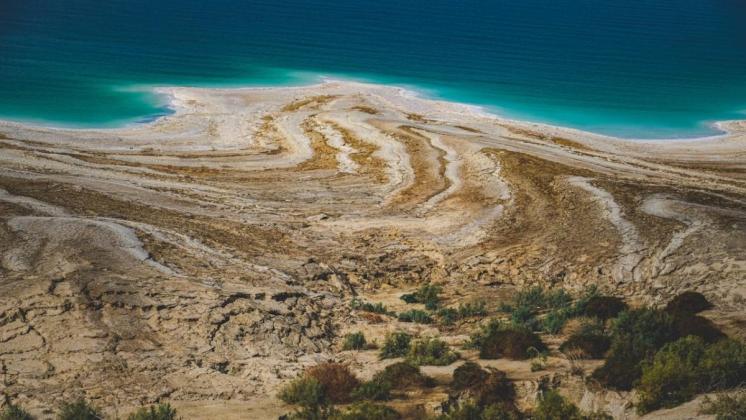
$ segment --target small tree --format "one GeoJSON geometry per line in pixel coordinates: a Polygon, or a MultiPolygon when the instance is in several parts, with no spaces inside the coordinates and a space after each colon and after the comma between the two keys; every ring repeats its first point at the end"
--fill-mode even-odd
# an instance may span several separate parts
{"type": "Polygon", "coordinates": [[[412,337],[411,335],[405,332],[395,332],[387,335],[380,351],[379,358],[384,359],[390,358],[403,357],[407,355],[412,337]]]}

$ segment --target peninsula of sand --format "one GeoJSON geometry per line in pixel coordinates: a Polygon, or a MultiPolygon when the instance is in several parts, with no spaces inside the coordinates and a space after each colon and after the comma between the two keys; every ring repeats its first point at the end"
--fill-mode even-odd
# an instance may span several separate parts
{"type": "MultiPolygon", "coordinates": [[[[426,283],[440,285],[446,306],[481,297],[492,310],[526,284],[580,291],[592,285],[633,305],[659,305],[685,289],[700,292],[716,306],[704,315],[730,336],[744,338],[746,283],[746,122],[720,123],[724,135],[697,140],[627,141],[570,129],[502,119],[468,106],[422,99],[400,88],[340,81],[304,87],[253,89],[161,88],[159,92],[170,97],[174,113],[150,122],[117,129],[61,129],[0,122],[0,394],[37,413],[80,394],[102,406],[120,409],[167,399],[189,418],[271,418],[290,410],[275,398],[277,389],[306,367],[325,360],[345,361],[363,379],[387,364],[370,352],[341,351],[341,338],[350,331],[365,331],[368,340],[381,342],[388,331],[404,330],[421,335],[436,332],[454,347],[469,337],[462,331],[437,331],[435,326],[374,318],[352,308],[352,299],[383,303],[396,310],[404,304],[397,297],[426,283]]],[[[553,352],[547,369],[532,373],[527,363],[497,363],[518,386],[518,398],[529,400],[547,374],[581,409],[602,409],[618,417],[634,415],[628,394],[590,389],[570,372],[570,362],[553,352]]],[[[436,389],[411,399],[432,411],[440,399],[436,389]]],[[[453,368],[425,368],[437,380],[448,377],[453,368]]]]}

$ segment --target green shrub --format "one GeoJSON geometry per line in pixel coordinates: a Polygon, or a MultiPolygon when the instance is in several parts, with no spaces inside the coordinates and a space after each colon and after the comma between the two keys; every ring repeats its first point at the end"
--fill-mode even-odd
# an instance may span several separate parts
{"type": "Polygon", "coordinates": [[[411,343],[407,356],[407,360],[414,365],[427,365],[442,366],[449,365],[458,359],[459,355],[450,349],[446,343],[436,338],[424,338],[411,343]]]}
{"type": "Polygon", "coordinates": [[[541,286],[534,286],[517,293],[513,303],[515,307],[525,306],[532,310],[555,309],[568,308],[572,302],[572,297],[563,289],[559,289],[547,291],[541,286]]]}
{"type": "Polygon", "coordinates": [[[305,407],[317,407],[327,403],[327,399],[324,393],[324,390],[320,382],[315,378],[307,376],[301,376],[283,387],[278,394],[278,398],[289,404],[296,404],[305,407]]]}
{"type": "Polygon", "coordinates": [[[103,418],[103,416],[99,410],[99,409],[91,405],[83,399],[79,399],[71,403],[64,403],[60,408],[57,416],[59,420],[97,420],[103,418]]]}
{"type": "Polygon", "coordinates": [[[306,406],[302,407],[294,412],[280,417],[281,420],[330,420],[335,416],[340,414],[339,411],[332,406],[325,404],[320,405],[306,406]]]}
{"type": "Polygon", "coordinates": [[[352,391],[351,395],[352,399],[357,400],[386,401],[390,399],[390,393],[392,386],[390,383],[384,381],[373,380],[365,382],[352,391]]]}
{"type": "Polygon", "coordinates": [[[34,420],[33,416],[22,408],[13,404],[9,404],[0,414],[0,420],[34,420]]]}
{"type": "Polygon", "coordinates": [[[536,329],[537,323],[534,310],[528,306],[524,305],[520,305],[513,308],[511,315],[511,323],[515,326],[528,328],[532,330],[536,329]]]}
{"type": "Polygon", "coordinates": [[[615,389],[629,391],[642,374],[641,362],[651,359],[656,351],[669,342],[677,338],[671,317],[663,312],[650,309],[639,309],[621,313],[612,326],[611,345],[605,364],[594,371],[592,377],[602,385],[615,389]]]}
{"type": "Polygon", "coordinates": [[[731,389],[738,386],[742,386],[746,380],[746,344],[732,339],[725,339],[708,346],[701,364],[701,370],[706,373],[706,379],[704,379],[703,389],[707,391],[731,389]]]}
{"type": "Polygon", "coordinates": [[[470,335],[470,339],[465,345],[466,348],[470,348],[479,349],[484,342],[485,338],[496,332],[504,327],[499,319],[494,318],[489,320],[486,324],[482,325],[481,328],[470,335]]]}
{"type": "Polygon", "coordinates": [[[403,357],[407,355],[412,337],[411,335],[405,332],[395,332],[387,335],[380,351],[379,358],[384,359],[390,358],[403,357]]]}
{"type": "Polygon", "coordinates": [[[588,298],[579,310],[582,314],[590,317],[594,317],[605,320],[617,317],[622,312],[628,309],[627,304],[622,299],[611,296],[601,296],[598,295],[588,298]]]}
{"type": "Polygon", "coordinates": [[[491,404],[484,408],[480,420],[519,420],[523,417],[513,404],[505,403],[499,403],[495,404],[491,404]]]}
{"type": "Polygon", "coordinates": [[[483,383],[489,373],[478,364],[471,361],[467,361],[455,369],[453,375],[453,379],[451,383],[451,388],[458,391],[461,390],[470,389],[483,383]]]}
{"type": "Polygon", "coordinates": [[[361,301],[353,298],[351,305],[352,309],[368,312],[387,315],[391,315],[392,313],[388,311],[386,307],[381,303],[372,304],[372,303],[361,301]]]}
{"type": "Polygon", "coordinates": [[[437,315],[440,319],[440,323],[444,325],[453,325],[456,321],[460,319],[459,313],[456,309],[450,308],[443,308],[438,311],[437,315]]]}
{"type": "Polygon", "coordinates": [[[402,418],[400,414],[395,410],[384,405],[369,403],[371,402],[361,402],[352,405],[348,410],[343,413],[334,414],[330,416],[330,420],[397,420],[402,418]]]}
{"type": "Polygon", "coordinates": [[[419,368],[407,362],[400,362],[387,366],[384,370],[377,373],[373,376],[373,381],[390,384],[392,390],[406,389],[416,387],[430,387],[435,384],[432,379],[422,374],[419,368]]]}
{"type": "Polygon", "coordinates": [[[405,312],[401,312],[398,317],[398,320],[402,322],[411,322],[423,324],[428,324],[432,323],[432,319],[428,313],[424,311],[420,310],[413,309],[405,312]]]}
{"type": "Polygon", "coordinates": [[[715,415],[717,420],[731,420],[746,419],[746,391],[729,394],[725,393],[719,395],[714,399],[706,397],[702,404],[701,409],[702,414],[715,415]]]}
{"type": "Polygon", "coordinates": [[[542,319],[540,323],[542,331],[552,334],[556,334],[560,332],[569,319],[569,312],[565,309],[560,309],[558,310],[553,310],[542,319]]]}
{"type": "Polygon", "coordinates": [[[344,337],[343,350],[360,350],[365,348],[367,343],[364,334],[361,332],[357,332],[348,334],[344,337]]]}
{"type": "Polygon", "coordinates": [[[481,420],[482,408],[477,406],[473,401],[466,401],[460,404],[454,405],[448,409],[446,413],[438,417],[438,420],[481,420]]]}
{"type": "Polygon", "coordinates": [[[472,317],[479,317],[487,315],[486,305],[484,301],[477,301],[475,302],[460,304],[458,310],[458,317],[461,319],[472,317]]]}
{"type": "Polygon", "coordinates": [[[670,408],[690,400],[697,392],[701,385],[699,384],[700,378],[699,366],[705,352],[706,346],[703,340],[697,337],[690,336],[676,341],[665,346],[654,357],[653,361],[643,365],[643,372],[638,389],[640,398],[637,408],[641,414],[663,407],[670,408]]]}
{"type": "Polygon", "coordinates": [[[701,293],[689,291],[679,294],[670,301],[668,303],[665,309],[668,313],[673,315],[680,314],[687,314],[692,315],[712,308],[713,306],[701,293]]]}
{"type": "Polygon", "coordinates": [[[485,359],[495,359],[503,357],[519,360],[525,359],[529,357],[528,349],[532,347],[541,352],[546,350],[546,346],[537,335],[526,328],[508,327],[496,330],[481,339],[480,352],[480,358],[485,359]]]}
{"type": "Polygon", "coordinates": [[[660,350],[651,362],[644,364],[642,377],[638,389],[640,396],[638,411],[643,413],[663,407],[673,407],[690,400],[698,393],[716,390],[726,390],[742,385],[746,374],[746,345],[734,340],[724,340],[708,345],[700,337],[688,336],[667,345],[660,350]]]}
{"type": "Polygon", "coordinates": [[[322,386],[324,396],[332,403],[343,403],[351,401],[350,392],[361,384],[359,381],[346,365],[338,363],[321,363],[306,370],[306,376],[317,380],[322,386]]]}
{"type": "Polygon", "coordinates": [[[427,309],[431,310],[435,310],[438,308],[440,301],[439,295],[442,289],[438,286],[428,284],[422,286],[415,293],[403,295],[399,298],[407,303],[419,303],[424,304],[427,309]]]}
{"type": "Polygon", "coordinates": [[[549,390],[540,397],[537,405],[531,416],[532,420],[583,420],[584,417],[576,406],[567,400],[554,390],[549,390]]]}
{"type": "Polygon", "coordinates": [[[176,410],[166,403],[166,404],[151,405],[150,407],[142,407],[128,416],[128,420],[174,420],[178,419],[176,410]]]}

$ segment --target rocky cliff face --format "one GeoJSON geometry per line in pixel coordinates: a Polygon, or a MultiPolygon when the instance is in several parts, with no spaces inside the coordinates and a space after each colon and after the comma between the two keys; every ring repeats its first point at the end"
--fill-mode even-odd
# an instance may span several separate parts
{"type": "Polygon", "coordinates": [[[280,382],[295,375],[304,365],[334,356],[338,334],[350,322],[349,301],[353,296],[432,282],[442,284],[446,295],[497,297],[505,285],[544,284],[576,290],[590,284],[638,302],[659,303],[682,290],[697,289],[717,304],[716,321],[734,331],[745,324],[746,268],[746,134],[737,122],[725,138],[704,141],[634,143],[551,127],[499,120],[460,106],[420,100],[392,88],[336,82],[308,88],[265,90],[170,89],[176,114],[145,125],[116,130],[59,130],[0,123],[0,393],[31,407],[43,407],[80,394],[105,404],[132,405],[167,397],[172,400],[247,400],[273,392],[280,382]]]}

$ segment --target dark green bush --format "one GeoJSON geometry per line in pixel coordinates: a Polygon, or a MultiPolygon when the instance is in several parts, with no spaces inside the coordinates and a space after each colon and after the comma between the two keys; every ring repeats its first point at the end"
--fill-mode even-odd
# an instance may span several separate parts
{"type": "Polygon", "coordinates": [[[692,399],[700,387],[699,366],[706,350],[706,345],[703,340],[697,337],[690,336],[671,343],[663,347],[655,356],[652,362],[646,362],[643,366],[643,372],[638,388],[640,399],[636,409],[642,414],[663,407],[670,408],[692,399]]]}
{"type": "Polygon", "coordinates": [[[382,303],[378,303],[374,304],[367,302],[361,301],[353,298],[351,305],[352,309],[368,312],[387,315],[392,315],[382,303]]]}
{"type": "Polygon", "coordinates": [[[65,403],[61,406],[57,416],[59,420],[98,420],[104,417],[99,410],[81,398],[71,403],[65,403]]]}
{"type": "Polygon", "coordinates": [[[583,420],[584,417],[576,406],[567,400],[554,390],[548,390],[539,399],[539,401],[531,417],[534,420],[583,420]]]}
{"type": "Polygon", "coordinates": [[[330,416],[330,420],[397,420],[402,418],[400,414],[395,410],[384,405],[367,402],[361,402],[352,405],[347,411],[330,416]]]}
{"type": "Polygon", "coordinates": [[[363,383],[354,390],[352,391],[351,395],[352,399],[357,400],[386,401],[390,399],[390,393],[392,386],[390,383],[376,380],[373,380],[363,383]]]}
{"type": "Polygon", "coordinates": [[[742,385],[746,377],[746,345],[734,340],[724,340],[708,345],[700,337],[688,336],[667,345],[660,350],[651,361],[643,365],[643,373],[638,389],[640,396],[638,411],[643,413],[663,407],[673,407],[690,400],[698,393],[716,390],[726,390],[742,385]]]}
{"type": "Polygon", "coordinates": [[[551,334],[555,334],[559,333],[567,322],[570,317],[569,311],[566,309],[560,309],[552,311],[543,318],[540,323],[541,329],[543,331],[551,334]]]}
{"type": "Polygon", "coordinates": [[[458,310],[458,317],[461,319],[472,317],[479,317],[487,315],[486,305],[484,301],[477,301],[475,302],[460,304],[458,310]]]}
{"type": "Polygon", "coordinates": [[[609,350],[611,341],[609,337],[603,334],[593,333],[586,333],[582,332],[572,335],[560,346],[559,350],[564,353],[573,353],[581,358],[592,359],[600,359],[604,357],[605,353],[609,350]]]}
{"type": "Polygon", "coordinates": [[[667,343],[676,339],[677,337],[671,317],[664,312],[650,309],[639,309],[621,313],[613,324],[611,338],[612,342],[605,364],[593,372],[592,377],[602,385],[613,389],[624,390],[631,390],[635,382],[640,378],[642,371],[641,363],[652,358],[656,351],[667,343]]]}
{"type": "Polygon", "coordinates": [[[390,358],[403,357],[407,355],[412,337],[411,335],[405,332],[395,332],[387,335],[380,351],[379,358],[384,359],[390,358]]]}
{"type": "Polygon", "coordinates": [[[701,293],[689,291],[679,294],[670,301],[668,303],[665,309],[668,313],[673,315],[682,314],[687,314],[692,315],[712,308],[713,306],[701,293]]]}
{"type": "Polygon", "coordinates": [[[436,338],[424,338],[411,343],[407,356],[407,360],[414,365],[427,365],[442,366],[449,365],[458,359],[459,355],[450,349],[446,343],[436,338]]]}
{"type": "Polygon", "coordinates": [[[528,329],[516,327],[506,327],[491,332],[486,336],[481,339],[480,352],[480,358],[485,359],[495,359],[504,357],[519,360],[525,359],[530,357],[528,350],[532,347],[540,352],[545,351],[546,347],[539,337],[528,329]]]}
{"type": "Polygon", "coordinates": [[[413,388],[432,387],[434,383],[432,379],[422,374],[419,368],[407,362],[399,362],[388,366],[384,370],[377,373],[373,376],[373,381],[391,384],[391,389],[396,390],[413,388]]]}
{"type": "Polygon", "coordinates": [[[715,415],[717,420],[733,420],[746,419],[746,391],[742,391],[735,393],[724,393],[719,395],[714,399],[706,397],[702,404],[701,410],[702,414],[715,415]]]}
{"type": "Polygon", "coordinates": [[[582,314],[591,317],[595,317],[604,320],[614,318],[623,311],[627,310],[628,306],[622,299],[611,296],[597,296],[589,297],[583,306],[582,310],[582,314]]]}
{"type": "Polygon", "coordinates": [[[524,305],[520,305],[513,308],[511,315],[511,322],[514,326],[523,327],[533,330],[537,328],[538,322],[535,317],[535,313],[533,309],[528,306],[524,305]]]}
{"type": "Polygon", "coordinates": [[[428,284],[422,286],[415,293],[403,295],[399,298],[407,303],[419,303],[424,304],[427,309],[431,310],[435,310],[438,308],[440,301],[439,295],[442,289],[438,286],[428,284]]]}
{"type": "Polygon", "coordinates": [[[438,420],[482,420],[482,408],[477,406],[473,401],[466,401],[459,404],[451,406],[444,414],[438,417],[438,420]]]}
{"type": "Polygon", "coordinates": [[[463,364],[454,370],[451,386],[452,389],[457,391],[470,389],[483,383],[488,375],[490,373],[474,362],[468,361],[463,364]]]}
{"type": "Polygon", "coordinates": [[[128,416],[128,420],[174,420],[178,419],[176,410],[166,403],[164,404],[153,405],[149,407],[142,407],[128,416]]]}
{"type": "Polygon", "coordinates": [[[10,404],[0,413],[0,420],[34,420],[33,416],[22,408],[16,405],[10,404]]]}
{"type": "Polygon", "coordinates": [[[512,403],[497,403],[495,404],[491,404],[484,408],[480,420],[520,420],[523,416],[512,403]]]}
{"type": "Polygon", "coordinates": [[[405,312],[401,312],[398,317],[398,320],[402,322],[411,322],[423,324],[428,324],[432,323],[432,319],[428,313],[424,311],[420,310],[413,309],[405,312]]]}
{"type": "Polygon", "coordinates": [[[278,394],[278,398],[289,404],[296,404],[305,407],[317,407],[327,403],[327,399],[324,393],[323,387],[319,381],[313,377],[301,376],[284,386],[278,394]]]}
{"type": "Polygon", "coordinates": [[[460,319],[459,313],[456,309],[450,308],[441,308],[437,314],[441,324],[446,325],[453,325],[456,321],[460,319]]]}
{"type": "Polygon", "coordinates": [[[365,348],[367,343],[364,334],[361,332],[357,332],[355,333],[351,333],[346,335],[344,339],[343,350],[360,350],[365,348]]]}
{"type": "Polygon", "coordinates": [[[484,342],[485,338],[489,336],[500,329],[504,328],[504,326],[499,319],[494,318],[489,320],[486,324],[482,325],[480,329],[470,335],[470,341],[464,346],[467,348],[479,349],[484,342]]]}

